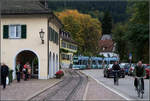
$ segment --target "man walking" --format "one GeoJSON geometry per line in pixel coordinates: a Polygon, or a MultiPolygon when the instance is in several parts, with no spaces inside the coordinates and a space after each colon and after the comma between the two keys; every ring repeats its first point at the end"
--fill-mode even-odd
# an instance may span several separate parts
{"type": "Polygon", "coordinates": [[[20,78],[21,74],[20,69],[20,62],[18,60],[16,67],[16,69],[17,81],[20,82],[20,78]]]}
{"type": "Polygon", "coordinates": [[[3,88],[4,90],[6,87],[6,77],[7,77],[9,73],[9,69],[8,66],[3,63],[2,62],[1,69],[1,77],[3,88]]]}

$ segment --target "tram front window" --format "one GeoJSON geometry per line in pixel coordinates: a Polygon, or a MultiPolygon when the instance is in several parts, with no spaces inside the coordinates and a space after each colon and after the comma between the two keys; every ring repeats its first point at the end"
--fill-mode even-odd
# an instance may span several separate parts
{"type": "Polygon", "coordinates": [[[96,65],[96,61],[94,59],[92,62],[93,65],[96,65]]]}
{"type": "Polygon", "coordinates": [[[74,65],[78,65],[80,63],[78,62],[73,62],[74,65]]]}

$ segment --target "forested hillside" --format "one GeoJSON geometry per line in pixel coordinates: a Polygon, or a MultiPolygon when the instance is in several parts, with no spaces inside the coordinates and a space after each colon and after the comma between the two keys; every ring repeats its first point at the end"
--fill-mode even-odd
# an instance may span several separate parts
{"type": "Polygon", "coordinates": [[[93,17],[98,17],[100,20],[103,15],[103,12],[108,11],[109,11],[112,16],[113,20],[114,23],[119,22],[125,21],[127,18],[126,8],[127,6],[127,1],[91,1],[93,0],[89,1],[74,1],[66,0],[64,1],[49,1],[48,3],[48,7],[53,10],[56,11],[63,11],[65,9],[77,9],[79,12],[89,14],[93,17]]]}

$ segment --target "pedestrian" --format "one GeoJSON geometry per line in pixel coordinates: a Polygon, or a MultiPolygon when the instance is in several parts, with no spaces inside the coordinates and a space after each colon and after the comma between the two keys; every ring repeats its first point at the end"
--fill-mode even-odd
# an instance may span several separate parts
{"type": "Polygon", "coordinates": [[[7,77],[9,73],[9,69],[8,66],[3,63],[2,62],[1,69],[1,78],[2,82],[1,80],[3,87],[4,90],[6,87],[6,77],[7,77]]]}
{"type": "Polygon", "coordinates": [[[29,78],[30,74],[28,73],[31,73],[31,68],[29,62],[25,62],[27,63],[24,65],[23,71],[25,75],[25,79],[23,80],[27,80],[29,78]]]}
{"type": "Polygon", "coordinates": [[[17,60],[16,69],[17,81],[20,82],[21,73],[20,69],[21,70],[20,66],[21,67],[19,60],[18,62],[17,60]]]}
{"type": "Polygon", "coordinates": [[[31,68],[30,64],[27,65],[28,71],[28,79],[31,79],[31,68]]]}
{"type": "Polygon", "coordinates": [[[26,81],[28,77],[27,76],[28,71],[27,67],[27,63],[26,63],[23,68],[24,78],[25,82],[26,81]]]}

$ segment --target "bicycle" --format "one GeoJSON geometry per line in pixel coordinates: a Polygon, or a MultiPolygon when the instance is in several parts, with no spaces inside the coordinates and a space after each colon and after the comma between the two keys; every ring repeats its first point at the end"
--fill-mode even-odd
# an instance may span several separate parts
{"type": "Polygon", "coordinates": [[[114,85],[119,85],[119,74],[120,70],[113,70],[114,74],[114,85]]]}
{"type": "Polygon", "coordinates": [[[136,77],[137,79],[137,84],[138,82],[137,89],[137,93],[138,97],[142,96],[140,97],[143,98],[144,91],[143,91],[141,79],[144,77],[136,77]]]}

